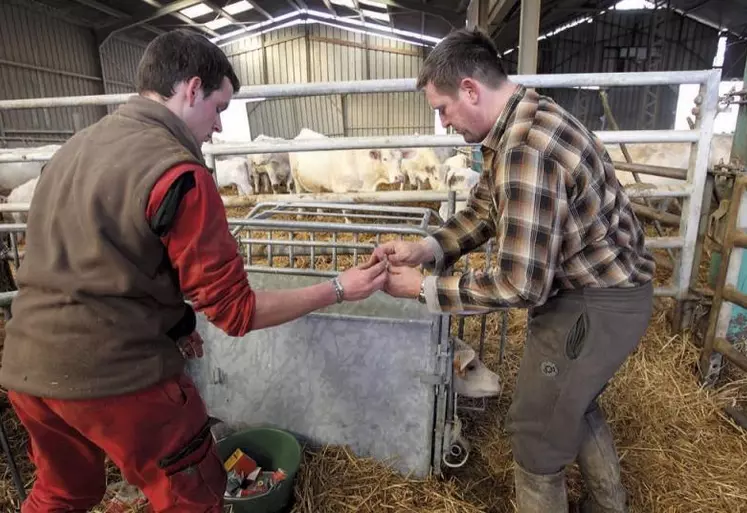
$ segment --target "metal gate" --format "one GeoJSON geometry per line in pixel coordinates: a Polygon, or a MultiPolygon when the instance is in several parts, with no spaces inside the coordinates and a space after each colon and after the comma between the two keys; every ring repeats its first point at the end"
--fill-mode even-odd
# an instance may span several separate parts
{"type": "MultiPolygon", "coordinates": [[[[210,348],[206,366],[192,368],[213,408],[236,425],[258,419],[258,411],[272,419],[284,419],[312,439],[348,440],[363,453],[405,455],[401,469],[423,472],[426,450],[422,444],[403,448],[392,437],[398,433],[408,441],[431,425],[429,463],[438,474],[444,455],[449,454],[456,409],[451,384],[448,339],[450,316],[428,316],[417,304],[374,300],[317,313],[275,331],[253,334],[243,341],[229,340],[202,319],[199,326],[210,348]],[[375,369],[378,356],[371,353],[367,328],[373,327],[385,336],[384,345],[399,356],[386,363],[387,374],[408,397],[394,397],[392,388],[381,388],[372,396],[359,389],[356,395],[347,390],[334,398],[299,396],[298,382],[324,381],[330,360],[337,370],[347,361],[358,373],[331,373],[339,386],[350,383],[370,384],[376,377],[363,368],[372,362],[375,369]],[[323,360],[309,362],[303,374],[296,356],[303,340],[321,341],[323,360]],[[411,414],[392,417],[388,425],[375,422],[396,403],[399,409],[412,406],[411,414]],[[405,332],[417,342],[405,349],[391,342],[405,332]],[[310,400],[314,410],[307,418],[296,409],[299,399],[310,400]],[[272,354],[273,333],[282,340],[288,355],[272,354]],[[350,404],[350,397],[362,397],[373,417],[350,404]],[[350,342],[351,352],[337,351],[333,340],[350,342]],[[349,340],[351,333],[366,333],[368,344],[349,340]],[[358,429],[366,432],[367,441],[345,438],[358,429]],[[296,387],[282,388],[291,373],[297,377],[296,387]],[[309,336],[331,332],[344,332],[341,338],[309,336]],[[264,406],[250,391],[273,398],[264,406]],[[318,411],[329,411],[334,421],[331,427],[318,411]],[[398,363],[414,357],[416,370],[398,363]],[[267,382],[282,384],[266,388],[267,382]]],[[[225,204],[257,205],[248,218],[230,220],[238,237],[248,228],[266,233],[262,241],[244,240],[246,263],[253,282],[273,287],[333,276],[336,268],[301,270],[290,265],[298,254],[312,259],[326,252],[331,259],[362,256],[387,235],[422,237],[430,225],[430,213],[396,207],[378,207],[374,204],[397,202],[449,201],[453,209],[454,202],[466,200],[467,192],[404,191],[301,196],[291,195],[226,199],[225,204]],[[320,209],[339,218],[349,216],[344,229],[355,228],[359,234],[345,241],[335,234],[344,231],[339,222],[304,221],[303,209],[320,209]],[[374,208],[396,219],[380,228],[364,222],[374,208]],[[284,251],[289,265],[281,267],[272,263],[277,251],[284,251]],[[273,240],[273,233],[284,231],[308,236],[273,240]],[[251,253],[258,244],[265,244],[264,264],[258,262],[262,253],[251,253]],[[291,221],[274,219],[279,215],[302,216],[291,221]],[[321,240],[316,235],[328,231],[329,239],[321,240]],[[375,239],[363,241],[364,232],[375,239]]],[[[702,71],[510,76],[511,80],[529,87],[641,86],[700,83],[700,122],[692,131],[658,130],[595,132],[603,143],[682,142],[692,143],[690,164],[683,185],[630,190],[628,196],[650,198],[677,197],[683,199],[681,224],[677,236],[647,238],[647,247],[679,250],[672,286],[657,287],[654,294],[688,301],[691,281],[699,256],[699,222],[707,213],[702,211],[708,157],[718,99],[719,69],[702,71]]],[[[273,152],[368,148],[467,146],[461,136],[432,136],[353,137],[318,140],[205,145],[207,161],[212,165],[216,156],[273,152]]],[[[236,98],[271,98],[354,93],[415,91],[415,79],[244,86],[236,98]]],[[[105,95],[101,96],[13,100],[0,101],[0,109],[123,104],[130,95],[105,95]]],[[[50,155],[18,150],[0,153],[0,162],[49,159],[50,155]]],[[[26,211],[29,205],[0,204],[0,212],[26,211]]],[[[8,223],[0,226],[2,232],[19,233],[25,225],[8,223]]],[[[458,317],[459,330],[464,330],[464,317],[458,317]]],[[[490,244],[481,249],[490,257],[490,244]]],[[[640,172],[656,174],[651,168],[640,172]]]]}

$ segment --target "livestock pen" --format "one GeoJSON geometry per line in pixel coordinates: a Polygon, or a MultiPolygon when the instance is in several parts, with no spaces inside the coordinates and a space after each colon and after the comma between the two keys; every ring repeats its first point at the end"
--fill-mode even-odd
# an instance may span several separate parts
{"type": "MultiPolygon", "coordinates": [[[[388,429],[366,431],[379,446],[363,448],[355,437],[348,444],[326,443],[312,425],[299,426],[318,442],[307,452],[296,492],[296,512],[396,510],[423,512],[512,511],[512,478],[510,450],[502,428],[522,350],[525,312],[501,311],[475,316],[430,317],[412,305],[378,298],[354,311],[314,314],[311,323],[341,323],[334,327],[299,325],[267,332],[282,344],[300,332],[326,333],[325,329],[336,329],[337,341],[355,343],[350,333],[384,332],[384,346],[402,359],[387,369],[415,392],[392,400],[404,404],[426,389],[416,408],[390,421],[388,429]],[[499,397],[476,402],[454,397],[449,373],[450,335],[457,335],[478,349],[482,360],[502,377],[504,389],[499,397]],[[427,426],[431,434],[424,442],[430,447],[429,470],[442,476],[406,478],[381,456],[395,445],[390,435],[411,430],[407,423],[427,426]],[[430,360],[427,375],[411,373],[412,356],[395,334],[405,331],[422,342],[419,358],[430,360]],[[461,466],[441,465],[459,452],[451,443],[452,428],[459,417],[471,452],[461,466]]],[[[683,186],[630,190],[630,197],[682,197],[682,221],[677,234],[649,237],[646,244],[655,251],[672,249],[677,258],[671,273],[664,270],[657,275],[658,308],[643,342],[602,397],[623,461],[624,479],[632,497],[632,511],[739,511],[744,508],[747,471],[743,462],[747,440],[719,411],[720,406],[739,397],[738,381],[716,391],[700,389],[693,368],[697,358],[689,334],[670,329],[665,312],[672,302],[692,301],[691,291],[700,271],[699,229],[706,182],[707,153],[716,105],[719,71],[626,74],[524,75],[510,78],[531,87],[610,87],[693,82],[702,84],[702,117],[695,129],[687,131],[638,131],[596,132],[603,142],[692,142],[691,162],[683,186]]],[[[241,245],[253,282],[280,287],[327,277],[365,258],[376,243],[391,237],[421,237],[441,221],[432,211],[402,204],[448,201],[465,200],[466,193],[404,191],[327,196],[226,197],[229,221],[241,245]],[[233,210],[243,205],[255,207],[248,212],[233,210]],[[339,222],[343,214],[352,222],[339,222]]],[[[260,143],[209,145],[205,150],[208,160],[217,156],[279,151],[465,145],[457,136],[397,136],[260,143]]],[[[252,398],[220,389],[228,372],[237,377],[236,357],[253,350],[248,341],[264,342],[261,338],[227,341],[202,318],[199,326],[208,346],[208,357],[221,358],[221,365],[194,370],[203,373],[208,406],[215,409],[229,397],[239,412],[252,398]],[[231,369],[222,368],[230,357],[234,359],[231,369]]],[[[413,91],[413,80],[246,87],[236,95],[241,98],[377,91],[413,91]]],[[[0,101],[0,108],[122,103],[123,96],[0,101]]],[[[283,378],[287,393],[274,398],[292,409],[301,394],[292,385],[293,373],[243,380],[241,385],[264,389],[270,379],[283,378]]],[[[342,367],[354,361],[356,370],[366,361],[367,344],[361,344],[356,355],[326,352],[323,364],[342,367]]],[[[460,262],[454,269],[491,267],[490,245],[460,262]]],[[[266,418],[235,418],[232,422],[289,421],[288,411],[262,411],[266,418]]],[[[393,398],[360,393],[361,406],[376,409],[377,403],[393,398]]],[[[332,390],[348,385],[350,377],[331,373],[332,390]]],[[[0,157],[0,161],[23,160],[24,149],[0,157]]],[[[23,230],[23,225],[5,224],[1,229],[12,234],[23,230]]],[[[24,435],[17,430],[12,438],[17,455],[24,435]]],[[[572,496],[578,496],[580,480],[572,473],[572,496]]],[[[2,211],[24,211],[29,205],[5,205],[2,211]]],[[[422,444],[398,450],[424,453],[422,444]]],[[[5,500],[18,502],[8,487],[5,500]]]]}

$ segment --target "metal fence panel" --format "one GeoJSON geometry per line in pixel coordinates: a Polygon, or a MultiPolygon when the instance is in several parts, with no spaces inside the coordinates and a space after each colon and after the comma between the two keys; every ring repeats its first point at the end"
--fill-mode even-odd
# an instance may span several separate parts
{"type": "MultiPolygon", "coordinates": [[[[280,326],[257,331],[240,338],[231,338],[199,315],[198,330],[206,342],[204,358],[190,362],[189,372],[193,375],[211,414],[224,421],[230,430],[265,423],[283,427],[316,444],[348,444],[356,454],[389,460],[402,472],[424,477],[430,470],[433,439],[435,399],[434,386],[421,378],[436,374],[437,320],[417,302],[392,299],[381,292],[362,302],[345,303],[280,326]]],[[[319,282],[320,278],[250,273],[249,280],[256,289],[273,289],[303,286],[319,282]]]]}

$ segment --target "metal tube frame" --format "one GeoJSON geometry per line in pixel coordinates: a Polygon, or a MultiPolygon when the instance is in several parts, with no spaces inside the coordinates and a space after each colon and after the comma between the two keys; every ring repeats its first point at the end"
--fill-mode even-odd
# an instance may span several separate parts
{"type": "MultiPolygon", "coordinates": [[[[441,218],[427,209],[352,204],[359,201],[372,202],[448,201],[449,213],[454,213],[456,201],[467,199],[464,191],[410,191],[389,193],[361,193],[341,195],[275,195],[245,200],[245,204],[255,205],[248,219],[230,219],[229,223],[235,236],[246,229],[266,232],[267,257],[269,265],[253,265],[251,248],[259,239],[238,237],[241,248],[247,248],[246,270],[276,273],[333,276],[338,272],[316,269],[315,258],[318,250],[331,249],[334,268],[338,269],[340,249],[353,251],[355,263],[371,245],[358,240],[361,234],[375,235],[377,245],[384,233],[400,236],[426,236],[433,220],[440,224],[441,218]],[[347,211],[358,223],[270,220],[267,207],[275,214],[303,215],[303,209],[323,209],[335,211],[335,217],[343,217],[347,211]],[[309,269],[295,268],[293,248],[308,248],[311,264],[309,269]],[[288,248],[289,267],[275,267],[272,263],[275,251],[283,246],[288,248]],[[361,224],[367,218],[377,213],[398,214],[389,224],[361,224]],[[355,233],[352,243],[338,241],[338,233],[355,233]],[[332,233],[332,242],[315,241],[315,234],[332,233]],[[310,241],[294,240],[294,233],[307,232],[310,241]],[[288,232],[288,239],[273,238],[273,232],[288,232]]],[[[519,75],[510,77],[514,82],[530,87],[636,86],[671,85],[689,83],[701,84],[702,101],[700,126],[693,130],[600,131],[595,134],[603,143],[694,142],[685,185],[628,191],[630,197],[680,197],[685,198],[679,236],[646,239],[649,248],[682,248],[678,265],[675,269],[674,286],[656,288],[656,296],[674,296],[681,302],[689,297],[689,287],[695,261],[696,241],[706,179],[706,169],[718,99],[721,70],[698,71],[546,75],[519,75]]],[[[469,146],[460,135],[431,136],[354,137],[237,144],[206,144],[203,148],[207,163],[212,166],[218,156],[274,152],[315,151],[378,148],[469,146]]],[[[235,98],[265,98],[355,93],[415,92],[415,79],[395,79],[346,82],[263,85],[242,87],[235,98]]],[[[0,110],[118,104],[126,102],[133,94],[122,94],[0,101],[0,110]]],[[[456,411],[456,398],[452,389],[445,398],[451,380],[448,376],[445,383],[437,386],[437,410],[435,430],[434,468],[438,469],[447,440],[441,441],[445,421],[449,423],[456,411]]],[[[442,316],[437,336],[439,365],[449,365],[448,359],[451,316],[442,316]]],[[[25,149],[0,152],[0,162],[46,161],[52,154],[25,149]]],[[[23,232],[26,226],[22,224],[0,224],[1,232],[23,232]]],[[[0,204],[0,211],[26,211],[29,205],[0,204]]],[[[507,319],[504,309],[501,348],[501,356],[505,342],[507,319]]],[[[0,302],[10,302],[15,293],[0,295],[0,302]]],[[[459,316],[459,332],[464,333],[464,316],[459,316]]],[[[483,314],[481,340],[485,334],[485,318],[483,314]]],[[[488,260],[492,253],[490,245],[485,249],[488,260]]],[[[480,340],[480,356],[484,348],[480,340]]]]}
{"type": "MultiPolygon", "coordinates": [[[[716,70],[698,70],[696,71],[668,71],[625,73],[589,73],[510,75],[509,79],[513,82],[532,88],[559,88],[563,87],[673,85],[688,83],[705,83],[716,70]]],[[[268,98],[366,93],[415,92],[416,79],[377,79],[373,80],[259,85],[244,86],[233,96],[238,99],[268,98]]],[[[7,100],[0,101],[0,110],[81,106],[86,105],[112,105],[124,103],[136,93],[96,95],[7,100]]]]}
{"type": "MultiPolygon", "coordinates": [[[[206,158],[210,156],[214,158],[220,156],[247,155],[261,153],[319,151],[379,148],[447,147],[452,146],[479,146],[467,143],[460,135],[420,135],[412,136],[341,137],[337,138],[316,139],[238,143],[204,144],[202,150],[206,158]]],[[[700,135],[697,130],[650,130],[646,131],[623,130],[619,131],[599,131],[594,134],[604,143],[691,142],[698,142],[700,135]]],[[[54,152],[23,148],[13,150],[4,150],[0,152],[0,163],[19,162],[46,161],[50,159],[54,152]]],[[[652,174],[657,174],[654,169],[652,174]]]]}
{"type": "Polygon", "coordinates": [[[744,196],[747,192],[747,176],[741,176],[736,179],[728,211],[722,248],[722,257],[711,306],[708,325],[699,359],[699,371],[702,382],[708,386],[714,385],[718,378],[722,367],[722,357],[725,357],[747,373],[747,355],[738,351],[727,339],[728,330],[731,314],[731,304],[735,303],[747,309],[747,296],[737,290],[734,286],[738,278],[743,252],[747,247],[747,234],[743,231],[747,225],[747,204],[744,200],[744,196]]]}
{"type": "MultiPolygon", "coordinates": [[[[706,178],[706,169],[718,99],[718,88],[721,70],[701,70],[697,71],[546,75],[515,75],[510,78],[515,82],[530,87],[558,87],[664,85],[687,83],[700,83],[703,102],[701,108],[702,123],[697,129],[684,131],[670,130],[614,131],[595,133],[603,143],[673,142],[695,142],[685,184],[681,186],[662,186],[644,190],[629,190],[629,197],[682,197],[686,206],[680,224],[681,252],[679,266],[675,268],[675,297],[682,301],[689,296],[689,284],[695,261],[698,225],[701,214],[706,178]]],[[[323,140],[307,140],[237,144],[205,144],[204,151],[209,160],[224,155],[293,151],[315,151],[348,149],[444,146],[467,146],[461,135],[438,136],[413,136],[330,138],[323,140]]],[[[395,79],[340,82],[246,86],[236,94],[236,98],[247,98],[359,93],[415,91],[415,79],[395,79]]],[[[289,195],[227,199],[226,206],[252,205],[265,200],[286,201],[290,202],[314,200],[347,203],[364,201],[373,203],[396,202],[446,201],[450,199],[447,191],[404,191],[400,192],[360,193],[340,195],[289,195]]],[[[0,110],[7,109],[72,106],[77,105],[106,105],[125,102],[131,94],[0,101],[0,110]]],[[[0,153],[0,162],[43,160],[51,155],[25,150],[0,153]]],[[[2,231],[19,231],[21,225],[6,225],[2,231]]],[[[0,205],[0,210],[9,211],[18,205],[0,205]]],[[[461,190],[453,200],[464,200],[466,195],[461,190]]],[[[667,243],[665,247],[676,247],[667,243]]]]}

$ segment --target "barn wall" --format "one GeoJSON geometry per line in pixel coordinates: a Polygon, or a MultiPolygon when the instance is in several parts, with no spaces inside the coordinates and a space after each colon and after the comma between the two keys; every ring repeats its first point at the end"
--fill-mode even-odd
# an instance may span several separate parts
{"type": "MultiPolygon", "coordinates": [[[[103,67],[95,37],[90,27],[74,24],[37,9],[13,2],[0,2],[0,99],[14,99],[132,92],[135,68],[145,46],[113,37],[102,49],[103,67]]],[[[28,109],[0,111],[0,146],[33,146],[64,141],[76,131],[98,121],[107,111],[107,107],[88,106],[64,108],[28,109]]]]}
{"type": "MultiPolygon", "coordinates": [[[[104,90],[94,34],[89,30],[13,3],[0,2],[0,99],[15,99],[39,97],[102,94],[104,90]]],[[[0,112],[0,144],[11,146],[21,145],[30,140],[45,142],[64,140],[73,134],[76,126],[83,127],[97,120],[105,110],[99,107],[28,109],[0,112]]]]}
{"type": "MultiPolygon", "coordinates": [[[[582,23],[539,42],[538,72],[544,74],[596,72],[633,72],[645,70],[651,11],[611,11],[595,18],[594,23],[582,23]]],[[[667,12],[663,26],[663,45],[655,50],[661,57],[660,70],[689,70],[710,69],[717,49],[718,31],[674,12],[667,12]]],[[[602,118],[603,110],[598,92],[593,90],[553,89],[546,88],[539,91],[549,95],[595,130],[609,127],[602,118]]],[[[644,87],[610,88],[609,97],[612,111],[621,129],[639,129],[644,91],[644,87]]],[[[668,129],[674,126],[678,90],[678,86],[662,86],[654,88],[659,97],[655,129],[668,129]]],[[[505,58],[509,73],[515,73],[518,52],[514,51],[505,58]]]]}
{"type": "MultiPolygon", "coordinates": [[[[100,47],[101,65],[104,89],[106,94],[118,94],[135,92],[134,82],[138,64],[146,46],[144,43],[116,38],[110,38],[100,47]]],[[[118,106],[108,106],[107,108],[110,112],[118,106]]]]}
{"type": "MultiPolygon", "coordinates": [[[[343,30],[319,24],[294,26],[232,43],[223,47],[235,68],[243,85],[399,78],[416,77],[424,57],[420,46],[343,30]]],[[[332,136],[353,136],[433,133],[433,114],[421,93],[384,94],[380,93],[274,99],[247,104],[251,132],[253,136],[263,134],[277,137],[292,138],[304,127],[332,136]]]]}

